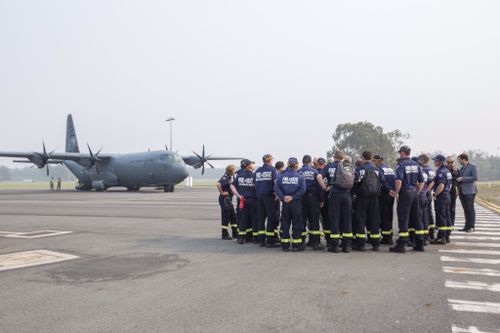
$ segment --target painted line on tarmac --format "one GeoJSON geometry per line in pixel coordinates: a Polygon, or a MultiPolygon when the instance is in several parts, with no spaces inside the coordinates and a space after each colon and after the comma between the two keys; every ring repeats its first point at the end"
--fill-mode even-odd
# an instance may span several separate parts
{"type": "Polygon", "coordinates": [[[479,232],[474,231],[473,233],[476,235],[487,235],[496,236],[500,236],[500,232],[493,232],[481,231],[477,231],[479,232]]]}
{"type": "Polygon", "coordinates": [[[440,260],[444,262],[459,262],[468,263],[483,264],[496,265],[500,265],[500,259],[494,259],[474,258],[461,258],[445,256],[440,256],[440,260]]]}
{"type": "Polygon", "coordinates": [[[477,328],[478,327],[472,326],[471,326],[467,328],[461,328],[455,325],[453,325],[452,328],[452,333],[500,333],[500,330],[496,330],[488,332],[482,331],[477,328]]]}
{"type": "Polygon", "coordinates": [[[495,292],[500,292],[500,284],[496,283],[490,284],[482,282],[474,281],[459,282],[455,281],[447,280],[445,283],[445,287],[455,289],[462,289],[481,290],[495,292]]]}
{"type": "Polygon", "coordinates": [[[454,242],[453,244],[456,246],[475,247],[496,248],[500,248],[500,243],[492,243],[474,242],[454,242]]]}
{"type": "Polygon", "coordinates": [[[496,255],[500,256],[500,251],[490,250],[469,250],[460,249],[456,250],[439,250],[440,253],[446,253],[465,254],[469,254],[488,255],[496,255]]]}
{"type": "Polygon", "coordinates": [[[45,250],[37,250],[33,251],[29,251],[0,255],[0,271],[3,271],[21,268],[43,265],[48,264],[57,263],[65,261],[80,258],[77,256],[68,254],[45,250]]]}
{"type": "Polygon", "coordinates": [[[462,240],[468,240],[475,241],[479,240],[484,241],[495,241],[495,240],[499,241],[500,239],[500,237],[488,236],[468,236],[470,235],[464,236],[457,236],[453,235],[451,236],[454,241],[455,239],[462,240]]]}
{"type": "Polygon", "coordinates": [[[500,314],[500,303],[482,302],[478,302],[458,300],[448,299],[449,304],[453,310],[463,312],[485,313],[492,314],[500,314]]]}
{"type": "Polygon", "coordinates": [[[457,274],[476,275],[494,277],[500,277],[500,271],[491,269],[480,269],[461,267],[454,267],[444,266],[443,268],[443,272],[446,273],[457,274]]]}

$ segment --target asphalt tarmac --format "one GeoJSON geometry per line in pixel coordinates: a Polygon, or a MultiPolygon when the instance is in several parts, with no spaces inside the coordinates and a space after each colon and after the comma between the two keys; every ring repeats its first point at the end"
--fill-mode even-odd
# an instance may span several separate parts
{"type": "MultiPolygon", "coordinates": [[[[234,241],[220,241],[220,214],[215,189],[179,189],[174,194],[155,191],[94,193],[33,191],[0,191],[0,255],[37,250],[45,250],[73,256],[71,260],[24,268],[0,270],[0,332],[332,332],[495,332],[500,326],[500,216],[478,207],[478,228],[486,229],[473,234],[453,233],[459,237],[454,244],[444,246],[430,245],[425,253],[392,254],[385,245],[377,252],[338,254],[308,250],[301,253],[284,253],[278,249],[264,249],[252,244],[239,245],[234,241]],[[19,238],[27,235],[40,236],[44,233],[21,234],[41,230],[70,231],[69,233],[37,238],[19,238]]],[[[456,224],[463,224],[461,211],[456,224]]]]}

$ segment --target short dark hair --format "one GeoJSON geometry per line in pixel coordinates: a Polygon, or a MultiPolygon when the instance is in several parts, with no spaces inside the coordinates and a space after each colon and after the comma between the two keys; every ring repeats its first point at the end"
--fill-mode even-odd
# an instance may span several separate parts
{"type": "Polygon", "coordinates": [[[372,158],[372,153],[369,151],[364,151],[362,154],[362,158],[367,161],[371,160],[372,158]]]}
{"type": "Polygon", "coordinates": [[[278,169],[283,169],[285,165],[284,162],[280,161],[278,161],[277,163],[276,161],[275,168],[278,169]]]}
{"type": "Polygon", "coordinates": [[[465,160],[465,161],[469,161],[469,155],[467,153],[463,153],[459,155],[458,154],[458,159],[465,160]]]}

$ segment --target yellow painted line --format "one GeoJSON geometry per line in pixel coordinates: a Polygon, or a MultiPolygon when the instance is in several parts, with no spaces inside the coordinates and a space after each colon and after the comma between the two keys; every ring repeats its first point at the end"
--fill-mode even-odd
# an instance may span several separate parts
{"type": "Polygon", "coordinates": [[[478,197],[477,200],[478,203],[487,208],[494,211],[495,212],[500,214],[500,206],[498,206],[481,198],[478,197]]]}
{"type": "Polygon", "coordinates": [[[8,254],[0,255],[0,271],[3,271],[15,269],[35,266],[56,263],[79,258],[78,256],[62,253],[55,252],[46,250],[37,250],[33,251],[28,251],[8,254]]]}

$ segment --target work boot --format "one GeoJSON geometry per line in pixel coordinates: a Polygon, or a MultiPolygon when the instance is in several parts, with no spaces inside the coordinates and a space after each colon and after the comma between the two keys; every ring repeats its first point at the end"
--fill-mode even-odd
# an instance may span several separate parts
{"type": "Polygon", "coordinates": [[[349,239],[344,239],[342,242],[342,252],[346,253],[350,253],[351,251],[351,240],[349,239]]]}
{"type": "Polygon", "coordinates": [[[245,238],[243,237],[238,237],[238,244],[242,245],[245,244],[245,238]]]}
{"type": "Polygon", "coordinates": [[[431,242],[430,243],[434,245],[446,245],[446,239],[444,238],[436,238],[438,239],[431,240],[431,242]]]}
{"type": "Polygon", "coordinates": [[[381,244],[388,245],[392,245],[394,244],[393,240],[392,235],[384,235],[380,243],[381,244]]]}
{"type": "Polygon", "coordinates": [[[447,234],[445,237],[446,244],[447,243],[451,243],[450,236],[450,234],[447,234]]]}
{"type": "Polygon", "coordinates": [[[431,228],[433,227],[429,228],[429,238],[430,240],[434,240],[435,238],[435,228],[431,228]]]}
{"type": "Polygon", "coordinates": [[[329,243],[328,250],[328,252],[334,253],[338,253],[339,251],[339,240],[335,239],[331,239],[329,243]]]}
{"type": "Polygon", "coordinates": [[[371,241],[372,247],[372,251],[379,251],[380,245],[380,241],[378,240],[373,240],[371,241]]]}
{"type": "Polygon", "coordinates": [[[320,243],[316,243],[318,244],[313,245],[313,250],[316,251],[321,251],[325,249],[325,247],[320,243]]]}
{"type": "Polygon", "coordinates": [[[248,233],[245,237],[245,241],[246,243],[250,243],[253,242],[254,238],[251,234],[249,235],[248,233]]]}
{"type": "Polygon", "coordinates": [[[396,245],[395,246],[390,248],[390,252],[399,253],[405,253],[406,251],[406,247],[407,239],[403,239],[401,238],[396,241],[396,245]]]}
{"type": "Polygon", "coordinates": [[[277,248],[282,246],[278,243],[277,243],[273,240],[268,240],[265,246],[267,248],[277,248]]]}
{"type": "Polygon", "coordinates": [[[223,229],[222,232],[222,240],[232,240],[232,237],[229,236],[229,234],[228,230],[223,229]]]}
{"type": "Polygon", "coordinates": [[[284,246],[286,245],[282,245],[282,251],[287,252],[289,251],[289,246],[288,245],[284,246]]]}
{"type": "MultiPolygon", "coordinates": [[[[366,250],[365,244],[365,240],[363,239],[357,239],[353,241],[352,250],[354,251],[365,252],[366,250]]],[[[346,240],[343,240],[343,244],[344,242],[346,240]]]]}
{"type": "Polygon", "coordinates": [[[237,228],[232,228],[232,238],[237,239],[238,237],[238,232],[237,228]]]}
{"type": "Polygon", "coordinates": [[[415,246],[412,248],[416,251],[420,252],[424,252],[425,250],[424,244],[424,240],[422,239],[416,239],[415,242],[415,246]]]}

